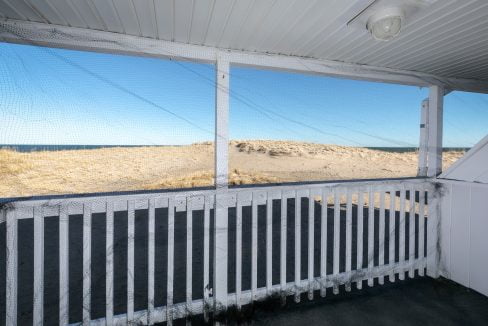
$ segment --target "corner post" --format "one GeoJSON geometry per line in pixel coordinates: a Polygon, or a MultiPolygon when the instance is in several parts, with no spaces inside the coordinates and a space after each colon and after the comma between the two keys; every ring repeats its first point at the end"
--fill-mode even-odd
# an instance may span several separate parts
{"type": "Polygon", "coordinates": [[[214,259],[214,271],[213,294],[215,307],[214,308],[217,313],[226,309],[228,295],[227,290],[228,250],[227,246],[228,240],[228,153],[228,142],[229,144],[228,129],[229,99],[229,73],[230,67],[228,58],[223,53],[217,53],[216,64],[216,96],[215,149],[215,184],[216,188],[215,207],[215,216],[214,259]]]}
{"type": "Polygon", "coordinates": [[[422,177],[427,176],[427,171],[428,163],[427,165],[428,146],[428,142],[429,124],[428,119],[429,99],[427,98],[422,101],[421,105],[420,116],[420,133],[419,150],[419,154],[418,171],[417,176],[422,177]]]}
{"type": "Polygon", "coordinates": [[[428,115],[427,122],[428,120],[428,162],[427,177],[435,177],[442,172],[442,145],[443,123],[443,105],[444,89],[442,86],[432,85],[429,92],[428,115]]]}

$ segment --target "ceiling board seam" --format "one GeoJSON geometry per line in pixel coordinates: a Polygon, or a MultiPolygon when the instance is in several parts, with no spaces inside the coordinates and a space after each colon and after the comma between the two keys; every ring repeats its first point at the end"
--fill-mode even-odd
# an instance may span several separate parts
{"type": "Polygon", "coordinates": [[[230,17],[231,16],[235,6],[236,0],[232,0],[232,3],[228,12],[226,16],[227,16],[224,24],[222,28],[221,29],[219,37],[217,41],[217,46],[221,44],[221,41],[228,24],[230,17]]]}
{"type": "Polygon", "coordinates": [[[310,10],[319,2],[317,1],[315,1],[310,4],[305,11],[303,11],[302,15],[296,18],[295,20],[287,30],[285,33],[282,33],[283,36],[270,47],[271,52],[272,51],[276,51],[276,48],[279,47],[283,40],[289,32],[295,28],[298,23],[304,16],[310,10]]]}
{"type": "MultiPolygon", "coordinates": [[[[420,67],[424,67],[430,65],[438,66],[434,70],[446,65],[446,64],[453,65],[459,62],[459,60],[454,62],[450,60],[452,60],[450,57],[452,54],[457,52],[461,48],[465,53],[469,49],[474,47],[475,49],[480,44],[486,43],[487,37],[482,33],[488,30],[488,26],[478,30],[478,36],[473,39],[469,39],[456,44],[456,49],[450,50],[446,50],[442,51],[440,56],[435,56],[435,61],[429,58],[422,60],[420,64],[416,64],[420,67]],[[463,47],[464,44],[467,44],[467,46],[463,47]],[[440,61],[441,58],[446,59],[440,61]]],[[[438,48],[428,50],[430,51],[428,52],[434,54],[439,52],[442,47],[436,47],[438,48]]],[[[407,65],[415,65],[411,61],[404,64],[407,65]]],[[[449,46],[453,44],[453,42],[449,42],[449,46]]]]}
{"type": "MultiPolygon", "coordinates": [[[[370,43],[364,42],[347,53],[346,53],[344,57],[345,60],[361,60],[357,58],[365,59],[365,55],[367,57],[374,54],[375,56],[379,52],[383,51],[392,45],[386,42],[383,44],[378,44],[378,42],[370,43]]],[[[442,6],[435,8],[430,12],[419,16],[409,24],[413,26],[418,26],[411,29],[399,36],[399,40],[404,39],[416,32],[421,28],[417,25],[423,20],[444,10],[455,3],[459,0],[452,0],[447,2],[442,6]]]]}
{"type": "MultiPolygon", "coordinates": [[[[375,51],[369,52],[365,57],[364,55],[363,60],[368,60],[372,57],[377,57],[378,52],[382,51],[381,54],[385,58],[387,54],[391,54],[393,50],[394,51],[398,51],[400,47],[405,46],[405,44],[409,44],[423,37],[425,34],[418,31],[427,28],[437,22],[441,20],[452,13],[451,11],[439,16],[434,16],[437,12],[449,6],[447,4],[445,7],[439,8],[435,11],[430,12],[429,14],[422,18],[422,20],[428,20],[428,22],[424,24],[420,24],[414,28],[405,32],[396,40],[395,44],[390,44],[390,46],[387,44],[382,45],[381,49],[379,48],[375,51]],[[414,37],[409,39],[406,38],[411,35],[414,37]]],[[[461,7],[455,9],[458,10],[467,7],[475,3],[475,1],[471,1],[466,3],[461,7]]],[[[414,25],[413,23],[410,25],[414,25]]]]}
{"type": "Polygon", "coordinates": [[[173,0],[171,1],[172,5],[172,24],[171,39],[174,43],[175,40],[175,36],[176,22],[176,1],[178,0],[173,0]]]}
{"type": "Polygon", "coordinates": [[[131,8],[133,12],[133,14],[136,20],[138,26],[139,36],[142,36],[142,30],[139,17],[138,16],[137,11],[134,4],[133,0],[128,0],[130,3],[131,8]]]}
{"type": "Polygon", "coordinates": [[[109,5],[112,9],[113,10],[118,21],[122,30],[122,33],[126,34],[126,30],[121,18],[116,7],[114,3],[114,0],[110,0],[109,2],[108,0],[109,5]]]}
{"type": "MultiPolygon", "coordinates": [[[[251,11],[252,13],[252,8],[253,8],[256,2],[256,0],[252,0],[249,4],[247,10],[246,9],[246,14],[240,25],[236,35],[232,38],[232,40],[236,40],[239,39],[245,25],[249,18],[251,11]]],[[[235,42],[231,42],[233,46],[231,47],[237,47],[236,43],[235,42]]]]}
{"type": "Polygon", "coordinates": [[[268,9],[266,13],[261,17],[260,21],[256,24],[252,30],[252,31],[244,42],[241,41],[239,45],[239,49],[243,49],[242,43],[248,43],[250,38],[257,33],[255,32],[258,31],[262,25],[265,19],[266,19],[277,2],[277,0],[273,0],[272,4],[271,5],[268,9]]]}
{"type": "Polygon", "coordinates": [[[105,31],[108,31],[108,27],[106,23],[96,7],[93,2],[93,0],[85,0],[88,6],[94,15],[100,23],[100,24],[105,31]]]}
{"type": "MultiPolygon", "coordinates": [[[[280,20],[276,20],[272,26],[272,27],[268,29],[268,36],[264,38],[259,42],[258,42],[256,46],[257,48],[261,48],[263,46],[263,42],[265,44],[267,44],[268,39],[273,36],[273,33],[274,31],[281,22],[280,20]]],[[[293,0],[283,11],[283,17],[295,4],[296,6],[297,1],[301,1],[299,0],[293,0]]]]}
{"type": "MultiPolygon", "coordinates": [[[[478,12],[482,8],[488,7],[488,3],[481,7],[476,8],[466,13],[458,15],[455,19],[451,20],[447,23],[440,26],[436,26],[435,30],[439,30],[443,31],[443,35],[447,33],[447,36],[443,36],[442,40],[437,34],[436,37],[430,37],[423,40],[421,44],[435,39],[434,43],[440,43],[441,39],[442,41],[452,38],[453,34],[448,32],[458,30],[454,34],[455,35],[459,34],[468,30],[473,27],[470,21],[466,22],[467,28],[463,30],[459,30],[462,26],[456,25],[448,29],[444,29],[444,26],[453,22],[454,21],[461,20],[467,15],[478,12]]],[[[407,57],[406,51],[409,51],[406,49],[404,49],[403,54],[397,57],[395,55],[395,59],[392,59],[384,61],[385,64],[393,64],[402,62],[398,59],[407,57]]],[[[413,45],[408,48],[409,49],[417,47],[422,47],[417,42],[417,46],[413,46],[413,45]]],[[[429,47],[431,44],[429,42],[429,47]]],[[[410,56],[410,53],[407,55],[410,56]]]]}
{"type": "Polygon", "coordinates": [[[204,45],[206,42],[208,33],[212,19],[215,5],[216,1],[217,0],[213,0],[209,10],[209,15],[208,13],[206,28],[203,40],[201,44],[202,45],[204,45]]]}
{"type": "Polygon", "coordinates": [[[71,25],[63,15],[61,15],[59,11],[51,4],[49,0],[45,0],[45,2],[47,5],[47,6],[51,8],[51,9],[58,18],[66,25],[70,27],[71,27],[71,25]]]}
{"type": "Polygon", "coordinates": [[[156,7],[155,2],[157,0],[152,0],[153,12],[154,13],[153,15],[155,31],[156,39],[160,39],[159,30],[158,22],[157,17],[156,7]]]}
{"type": "Polygon", "coordinates": [[[188,29],[187,38],[186,44],[187,43],[189,43],[191,39],[191,33],[194,25],[193,23],[195,7],[195,1],[193,0],[191,0],[192,2],[191,10],[190,15],[190,25],[188,29]]]}
{"type": "Polygon", "coordinates": [[[77,7],[73,5],[72,0],[67,0],[66,2],[68,6],[72,9],[75,14],[84,24],[86,28],[89,28],[89,26],[85,19],[84,18],[79,11],[77,7]]]}
{"type": "MultiPolygon", "coordinates": [[[[7,0],[2,0],[7,6],[11,8],[11,10],[15,12],[18,16],[22,18],[23,20],[30,21],[30,20],[26,18],[23,14],[18,11],[16,7],[15,7],[7,0]]],[[[41,19],[45,19],[41,16],[40,17],[41,19]]]]}

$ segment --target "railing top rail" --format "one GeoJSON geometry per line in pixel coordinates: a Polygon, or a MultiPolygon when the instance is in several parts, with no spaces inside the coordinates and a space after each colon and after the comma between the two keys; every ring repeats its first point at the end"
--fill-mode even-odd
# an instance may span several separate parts
{"type": "MultiPolygon", "coordinates": [[[[150,191],[123,192],[111,193],[79,194],[12,198],[0,199],[0,203],[1,207],[16,208],[27,208],[39,206],[49,207],[59,205],[74,204],[114,202],[135,200],[134,201],[175,197],[185,197],[189,198],[207,196],[214,196],[216,189],[208,187],[207,188],[201,188],[169,189],[150,191]]],[[[319,181],[276,184],[263,184],[232,186],[226,191],[230,195],[235,195],[239,193],[246,193],[260,191],[268,192],[312,190],[324,188],[355,188],[372,187],[379,188],[392,186],[430,183],[433,180],[429,178],[397,178],[395,179],[372,179],[350,180],[319,181]]]]}

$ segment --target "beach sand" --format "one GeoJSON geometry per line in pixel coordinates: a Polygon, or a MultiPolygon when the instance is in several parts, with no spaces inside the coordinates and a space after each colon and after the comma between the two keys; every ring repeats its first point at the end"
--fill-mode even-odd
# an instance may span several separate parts
{"type": "MultiPolygon", "coordinates": [[[[184,146],[144,147],[124,147],[78,150],[49,151],[24,153],[4,149],[0,151],[0,197],[8,197],[55,194],[121,191],[208,186],[213,184],[213,175],[214,153],[213,143],[208,142],[184,146]]],[[[229,148],[230,163],[229,172],[230,184],[255,184],[281,182],[407,177],[417,175],[418,152],[393,152],[363,148],[288,141],[231,141],[229,148]]],[[[459,151],[444,152],[443,164],[445,169],[462,156],[465,152],[459,151]]]]}

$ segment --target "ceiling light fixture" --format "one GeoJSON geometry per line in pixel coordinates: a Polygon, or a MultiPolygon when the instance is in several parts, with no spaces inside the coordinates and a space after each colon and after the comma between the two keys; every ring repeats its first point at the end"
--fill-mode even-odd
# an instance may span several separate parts
{"type": "Polygon", "coordinates": [[[400,34],[405,18],[403,10],[397,7],[393,7],[391,8],[386,8],[379,11],[374,14],[368,19],[366,27],[373,37],[374,39],[382,41],[387,41],[392,39],[400,34]]]}

